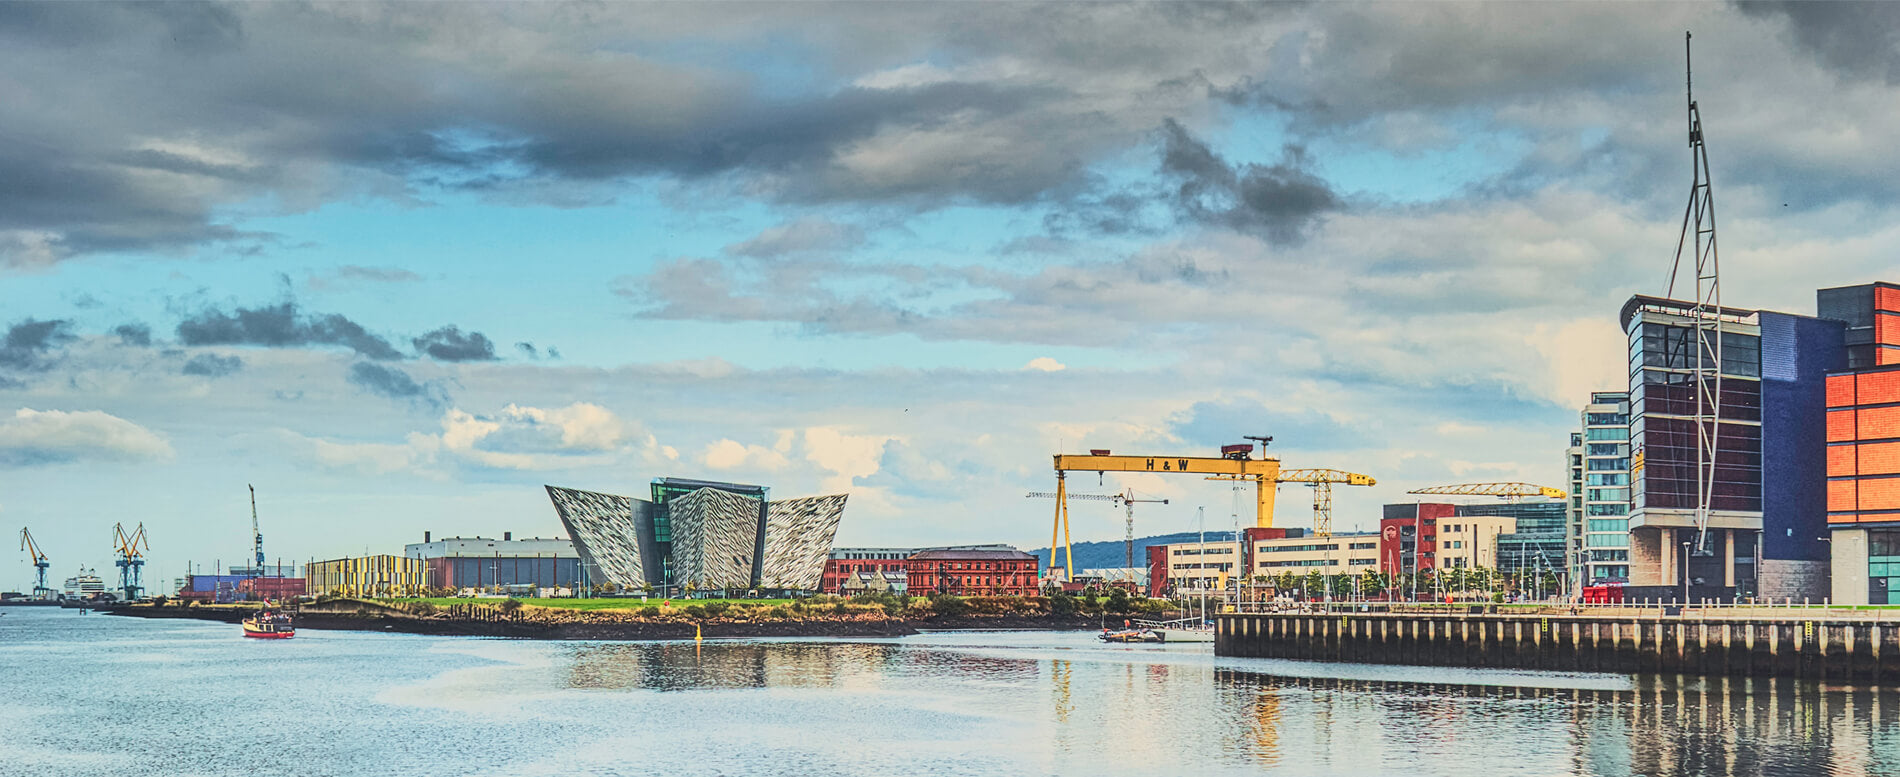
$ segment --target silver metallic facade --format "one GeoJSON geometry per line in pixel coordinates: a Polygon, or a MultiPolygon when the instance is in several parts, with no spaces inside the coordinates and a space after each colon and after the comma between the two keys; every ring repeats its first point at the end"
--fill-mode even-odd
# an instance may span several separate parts
{"type": "Polygon", "coordinates": [[[839,494],[769,502],[760,581],[768,587],[816,591],[822,580],[824,567],[842,516],[846,495],[839,494]]]}
{"type": "MultiPolygon", "coordinates": [[[[648,581],[642,558],[636,503],[649,507],[649,503],[623,496],[546,486],[557,513],[580,556],[606,576],[607,580],[594,582],[613,582],[622,586],[637,587],[648,581]]],[[[649,517],[647,533],[652,531],[649,517]]]]}
{"type": "Polygon", "coordinates": [[[759,526],[763,504],[760,500],[712,488],[703,488],[672,501],[668,506],[673,527],[672,556],[675,582],[701,588],[747,587],[751,584],[758,546],[759,526]]]}
{"type": "Polygon", "coordinates": [[[714,487],[700,488],[661,505],[631,497],[547,486],[551,501],[581,556],[608,579],[592,581],[636,589],[644,584],[692,586],[696,589],[765,587],[770,589],[817,590],[848,496],[843,494],[771,501],[714,487]]]}

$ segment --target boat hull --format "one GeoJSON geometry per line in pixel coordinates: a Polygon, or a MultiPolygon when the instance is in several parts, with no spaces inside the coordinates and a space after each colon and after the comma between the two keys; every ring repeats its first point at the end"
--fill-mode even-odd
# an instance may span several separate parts
{"type": "Polygon", "coordinates": [[[287,623],[271,624],[260,624],[250,620],[246,620],[241,623],[243,630],[243,636],[248,638],[269,639],[285,639],[293,637],[295,633],[295,628],[287,623]]]}
{"type": "Polygon", "coordinates": [[[1194,630],[1161,628],[1155,630],[1165,643],[1214,643],[1214,633],[1210,630],[1194,630]]]}

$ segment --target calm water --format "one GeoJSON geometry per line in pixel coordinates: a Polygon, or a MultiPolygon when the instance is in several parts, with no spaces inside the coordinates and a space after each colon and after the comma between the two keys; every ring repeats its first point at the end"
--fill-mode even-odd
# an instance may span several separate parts
{"type": "Polygon", "coordinates": [[[1086,633],[948,633],[887,640],[666,643],[536,642],[312,631],[286,642],[244,640],[233,625],[117,618],[57,610],[7,608],[0,628],[0,775],[831,775],[975,775],[1382,774],[1435,775],[1900,774],[1900,697],[1892,692],[1787,681],[1740,681],[1337,665],[1258,659],[1215,659],[1205,646],[1102,646],[1086,633]]]}

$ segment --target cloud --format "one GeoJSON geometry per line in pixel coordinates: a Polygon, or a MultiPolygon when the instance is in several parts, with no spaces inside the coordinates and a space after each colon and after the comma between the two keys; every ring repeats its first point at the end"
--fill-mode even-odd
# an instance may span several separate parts
{"type": "Polygon", "coordinates": [[[37,411],[23,407],[9,419],[0,420],[0,466],[23,467],[84,461],[102,461],[135,463],[168,461],[175,456],[171,446],[160,436],[134,423],[100,411],[37,411]]]}
{"type": "Polygon", "coordinates": [[[788,469],[793,464],[783,452],[755,444],[747,444],[729,439],[722,439],[707,446],[701,457],[702,463],[710,469],[723,472],[738,471],[750,473],[776,473],[788,469]]]}
{"type": "Polygon", "coordinates": [[[865,234],[861,228],[824,219],[802,219],[766,229],[753,238],[727,246],[724,250],[727,255],[761,258],[770,258],[788,254],[810,252],[843,251],[859,247],[865,242],[865,234]]]}
{"type": "Polygon", "coordinates": [[[183,365],[181,372],[186,375],[213,377],[221,377],[233,374],[241,370],[245,364],[239,356],[221,356],[216,354],[204,353],[193,357],[183,365]]]}
{"type": "Polygon", "coordinates": [[[439,361],[457,362],[476,361],[491,361],[496,359],[493,343],[484,335],[478,332],[462,333],[458,327],[451,325],[430,332],[412,340],[413,345],[417,351],[439,361]]]}
{"type": "Polygon", "coordinates": [[[306,282],[311,289],[324,290],[349,286],[354,283],[391,284],[420,282],[424,278],[417,273],[401,268],[352,265],[345,265],[334,269],[326,275],[311,275],[306,282]]]}
{"type": "Polygon", "coordinates": [[[1860,77],[1880,79],[1889,85],[1900,83],[1900,31],[1900,7],[1890,3],[1843,2],[1837,3],[1791,2],[1737,2],[1733,5],[1745,15],[1767,18],[1779,17],[1785,20],[1787,33],[1798,47],[1833,69],[1860,77]]]}
{"type": "Polygon", "coordinates": [[[1252,164],[1230,165],[1203,142],[1193,137],[1181,124],[1170,117],[1163,125],[1162,173],[1177,183],[1172,202],[1177,211],[1191,221],[1262,235],[1277,244],[1298,244],[1326,213],[1340,209],[1344,204],[1326,182],[1312,172],[1304,149],[1293,144],[1283,147],[1281,161],[1271,165],[1252,164]]]}
{"type": "Polygon", "coordinates": [[[349,382],[377,395],[392,399],[402,400],[433,409],[439,409],[449,401],[445,392],[437,385],[420,383],[401,369],[372,362],[357,362],[351,365],[348,375],[349,382]]]}
{"type": "Polygon", "coordinates": [[[1048,372],[1057,372],[1066,369],[1066,365],[1050,357],[1038,357],[1031,360],[1023,366],[1022,370],[1048,372]]]}
{"type": "Polygon", "coordinates": [[[22,371],[43,371],[49,368],[51,363],[46,357],[51,351],[76,339],[72,332],[69,320],[38,320],[29,318],[10,326],[0,344],[0,368],[22,371]]]}
{"type": "Polygon", "coordinates": [[[211,307],[187,318],[178,325],[176,331],[181,343],[192,346],[213,345],[249,345],[279,348],[318,345],[342,346],[370,359],[387,360],[401,359],[402,355],[384,339],[367,331],[363,326],[339,314],[305,314],[294,300],[257,308],[236,307],[231,314],[211,307]]]}
{"type": "Polygon", "coordinates": [[[1344,421],[1332,415],[1311,410],[1278,410],[1263,402],[1236,399],[1230,400],[1196,402],[1175,420],[1172,431],[1186,442],[1209,449],[1225,444],[1242,443],[1246,435],[1271,436],[1276,438],[1268,455],[1277,455],[1277,448],[1304,451],[1337,451],[1357,449],[1376,444],[1378,437],[1361,424],[1344,421]]]}
{"type": "Polygon", "coordinates": [[[129,323],[116,326],[111,332],[119,337],[122,344],[126,345],[143,347],[150,346],[152,342],[150,327],[140,323],[129,323]]]}

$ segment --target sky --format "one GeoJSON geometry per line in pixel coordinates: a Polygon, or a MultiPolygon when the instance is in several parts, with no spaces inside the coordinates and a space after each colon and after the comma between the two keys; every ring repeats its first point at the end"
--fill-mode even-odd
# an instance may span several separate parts
{"type": "MultiPolygon", "coordinates": [[[[271,561],[391,552],[433,534],[558,536],[543,484],[638,495],[659,475],[767,484],[777,496],[850,493],[837,544],[891,546],[994,542],[1046,546],[1053,505],[1023,494],[1054,487],[1050,455],[1066,451],[1208,456],[1245,435],[1271,435],[1283,465],[1363,471],[1379,484],[1336,494],[1335,528],[1365,528],[1414,487],[1501,479],[1562,486],[1564,447],[1589,392],[1627,384],[1617,310],[1630,295],[1665,292],[1688,191],[1683,31],[1694,31],[1695,90],[1709,139],[1726,303],[1812,314],[1814,288],[1899,279],[1900,4],[1657,4],[399,3],[0,3],[0,527],[30,527],[61,580],[81,565],[111,572],[113,525],[147,527],[150,581],[249,555],[251,484],[271,561]]],[[[1252,497],[1193,477],[1077,475],[1077,492],[1138,491],[1138,533],[1231,528],[1252,497]]],[[[1105,503],[1077,503],[1075,539],[1117,539],[1121,516],[1105,503]]],[[[1309,491],[1284,487],[1278,524],[1310,525],[1309,491]]],[[[32,585],[23,552],[0,570],[0,589],[32,585]]]]}

